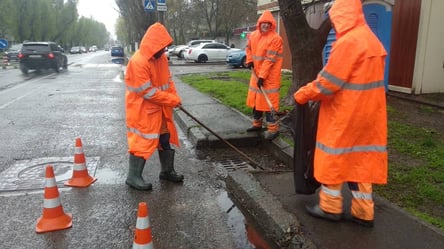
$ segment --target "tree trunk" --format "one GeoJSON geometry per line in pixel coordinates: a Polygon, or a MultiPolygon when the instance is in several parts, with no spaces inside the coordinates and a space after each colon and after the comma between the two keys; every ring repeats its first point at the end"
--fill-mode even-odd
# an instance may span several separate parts
{"type": "MultiPolygon", "coordinates": [[[[315,79],[318,73],[322,68],[322,50],[331,26],[329,19],[325,21],[318,30],[312,29],[307,22],[305,13],[302,7],[301,1],[289,0],[279,0],[280,12],[288,38],[288,42],[292,57],[292,84],[285,99],[286,103],[294,103],[293,94],[302,86],[315,79]]],[[[313,165],[318,115],[319,111],[319,103],[301,105],[297,104],[295,108],[291,113],[292,126],[294,139],[294,184],[296,192],[302,194],[313,194],[319,186],[313,175],[313,165]]]]}
{"type": "Polygon", "coordinates": [[[291,95],[300,87],[313,80],[322,67],[322,49],[325,44],[328,33],[331,29],[331,25],[329,19],[325,20],[318,30],[311,28],[307,22],[305,14],[300,0],[279,0],[280,14],[282,18],[287,35],[292,57],[293,82],[289,92],[291,95]]]}

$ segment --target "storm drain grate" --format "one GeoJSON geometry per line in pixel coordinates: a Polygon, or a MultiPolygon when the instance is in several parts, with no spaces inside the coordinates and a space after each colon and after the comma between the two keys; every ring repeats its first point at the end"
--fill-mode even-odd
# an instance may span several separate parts
{"type": "MultiPolygon", "coordinates": [[[[63,183],[72,177],[73,163],[73,157],[52,157],[50,158],[42,158],[18,161],[13,165],[4,171],[0,173],[0,192],[6,191],[29,190],[35,190],[44,189],[45,177],[45,169],[46,165],[52,165],[54,170],[55,177],[58,187],[66,187],[63,183]]],[[[86,165],[89,175],[94,176],[99,161],[99,157],[86,157],[86,165]]]]}
{"type": "Polygon", "coordinates": [[[244,169],[248,168],[249,164],[243,160],[242,160],[239,158],[221,158],[223,159],[217,158],[219,159],[215,160],[215,163],[217,166],[221,166],[228,170],[232,170],[231,171],[239,169],[244,169]]]}

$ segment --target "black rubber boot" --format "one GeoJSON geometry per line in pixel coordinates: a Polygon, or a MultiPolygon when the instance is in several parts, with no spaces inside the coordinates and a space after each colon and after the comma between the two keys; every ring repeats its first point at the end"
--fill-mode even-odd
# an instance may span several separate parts
{"type": "Polygon", "coordinates": [[[174,158],[175,150],[169,149],[171,150],[159,150],[158,152],[161,165],[161,171],[159,177],[161,180],[165,180],[173,182],[183,182],[184,176],[176,173],[174,169],[174,158]]]}
{"type": "Polygon", "coordinates": [[[131,187],[136,189],[145,191],[152,190],[152,184],[150,183],[146,183],[143,178],[142,175],[146,160],[142,157],[138,157],[132,154],[130,154],[129,159],[129,169],[127,178],[125,183],[131,187]]]}
{"type": "Polygon", "coordinates": [[[332,221],[340,221],[342,218],[342,214],[338,214],[328,213],[322,210],[319,205],[314,205],[316,206],[306,206],[306,210],[310,215],[314,217],[326,219],[332,221]]]}
{"type": "Polygon", "coordinates": [[[250,132],[259,132],[263,130],[263,128],[258,126],[253,126],[249,128],[245,131],[250,132]]]}
{"type": "Polygon", "coordinates": [[[279,136],[279,132],[275,132],[265,131],[264,134],[264,139],[267,140],[272,140],[279,136]]]}
{"type": "Polygon", "coordinates": [[[372,220],[364,220],[356,217],[352,217],[352,221],[362,226],[371,228],[374,227],[374,221],[372,220]]]}
{"type": "Polygon", "coordinates": [[[264,132],[264,139],[267,140],[272,140],[279,136],[279,125],[277,121],[272,121],[274,122],[267,122],[267,131],[264,132]]]}

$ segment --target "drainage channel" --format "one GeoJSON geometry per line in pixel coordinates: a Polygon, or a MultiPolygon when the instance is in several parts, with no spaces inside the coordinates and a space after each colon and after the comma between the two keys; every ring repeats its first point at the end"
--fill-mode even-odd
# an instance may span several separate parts
{"type": "MultiPolygon", "coordinates": [[[[228,225],[233,228],[233,235],[236,240],[238,248],[255,249],[261,248],[264,249],[269,249],[273,248],[261,230],[255,223],[255,221],[243,214],[242,210],[231,200],[227,191],[223,191],[218,197],[218,201],[221,208],[227,212],[229,218],[228,225]]],[[[232,150],[228,148],[226,149],[204,149],[197,151],[198,158],[211,162],[214,166],[217,175],[221,178],[226,178],[229,172],[240,170],[249,170],[254,169],[244,158],[232,150]]],[[[269,165],[266,168],[271,170],[283,168],[282,162],[277,161],[272,156],[265,152],[261,146],[253,148],[242,148],[242,151],[249,155],[250,155],[262,165],[269,165]]]]}

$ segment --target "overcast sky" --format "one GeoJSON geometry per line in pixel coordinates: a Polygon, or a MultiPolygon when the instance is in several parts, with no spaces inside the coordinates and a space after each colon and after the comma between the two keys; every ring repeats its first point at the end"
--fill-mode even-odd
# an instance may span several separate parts
{"type": "Polygon", "coordinates": [[[118,17],[118,11],[117,13],[118,8],[115,3],[115,0],[79,0],[77,8],[79,15],[89,18],[93,17],[92,18],[97,21],[105,24],[106,28],[113,38],[115,38],[115,29],[114,27],[118,17]]]}

